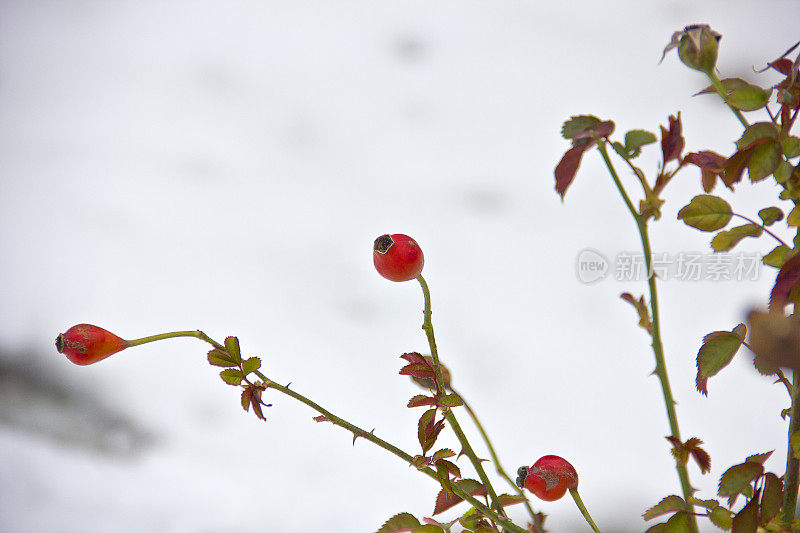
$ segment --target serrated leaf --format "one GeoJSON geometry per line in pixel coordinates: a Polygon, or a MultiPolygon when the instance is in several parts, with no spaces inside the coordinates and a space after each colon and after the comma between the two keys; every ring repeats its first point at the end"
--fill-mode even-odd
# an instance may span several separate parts
{"type": "Polygon", "coordinates": [[[726,98],[727,103],[733,107],[743,111],[753,111],[764,107],[768,103],[771,91],[767,91],[755,85],[747,84],[747,85],[736,88],[731,91],[726,98]]]}
{"type": "Polygon", "coordinates": [[[657,139],[656,135],[650,132],[643,130],[631,130],[626,133],[624,138],[626,150],[630,153],[636,152],[636,156],[639,154],[636,151],[645,145],[655,143],[657,139]]]}
{"type": "Polygon", "coordinates": [[[692,437],[683,444],[683,449],[687,451],[701,470],[701,474],[704,474],[710,471],[711,457],[704,449],[699,446],[704,442],[697,437],[692,437]]]}
{"type": "Polygon", "coordinates": [[[757,533],[758,525],[758,490],[755,496],[733,517],[732,524],[732,533],[757,533]]]}
{"type": "Polygon", "coordinates": [[[667,521],[663,530],[663,533],[686,533],[691,531],[689,516],[684,512],[678,512],[667,521]]]}
{"type": "Polygon", "coordinates": [[[763,491],[760,506],[760,514],[761,522],[766,524],[777,516],[782,506],[783,492],[783,485],[781,479],[772,473],[767,473],[764,478],[763,491]]]}
{"type": "MultiPolygon", "coordinates": [[[[442,489],[438,495],[432,515],[437,515],[453,507],[463,501],[461,497],[456,494],[449,494],[442,489]]],[[[464,479],[451,483],[461,490],[473,496],[486,495],[486,490],[478,481],[471,479],[464,479]]]]}
{"type": "Polygon", "coordinates": [[[778,135],[777,127],[771,122],[758,122],[747,127],[740,138],[736,143],[738,150],[744,150],[751,147],[756,143],[771,139],[777,139],[778,135]]]}
{"type": "Polygon", "coordinates": [[[578,116],[573,116],[563,124],[561,131],[562,136],[566,139],[572,139],[577,135],[591,128],[600,122],[600,119],[594,116],[588,115],[580,115],[578,116]]]}
{"type": "Polygon", "coordinates": [[[423,406],[431,406],[435,405],[436,401],[433,397],[425,395],[416,395],[410,399],[407,405],[407,407],[411,408],[423,406]]]}
{"type": "Polygon", "coordinates": [[[434,462],[440,459],[443,459],[455,456],[455,452],[447,448],[440,449],[431,456],[431,460],[434,462]]]}
{"type": "Polygon", "coordinates": [[[665,514],[677,512],[678,511],[685,512],[687,507],[684,500],[680,497],[676,495],[670,495],[661,500],[659,503],[649,509],[642,515],[645,520],[650,520],[654,518],[665,514]]]}
{"type": "Polygon", "coordinates": [[[246,375],[259,369],[261,365],[261,360],[257,357],[252,357],[247,359],[242,362],[242,369],[245,375],[246,375]]]}
{"type": "Polygon", "coordinates": [[[772,206],[759,210],[758,215],[762,220],[762,221],[765,226],[769,226],[783,219],[784,215],[781,209],[777,207],[772,206]]]}
{"type": "Polygon", "coordinates": [[[787,261],[781,268],[776,278],[776,281],[771,291],[769,305],[770,309],[780,309],[792,302],[796,292],[795,289],[800,283],[800,255],[796,255],[787,261]]]}
{"type": "Polygon", "coordinates": [[[414,528],[419,527],[421,524],[412,514],[405,512],[398,514],[387,520],[384,524],[376,533],[391,533],[412,532],[414,528]]]}
{"type": "Polygon", "coordinates": [[[724,530],[729,530],[732,526],[732,513],[723,507],[721,506],[715,508],[708,513],[708,516],[711,522],[718,527],[724,530]]]}
{"type": "Polygon", "coordinates": [[[438,436],[444,426],[444,420],[435,421],[436,409],[430,409],[421,416],[418,423],[418,439],[424,454],[432,448],[435,443],[438,436]]]}
{"type": "Polygon", "coordinates": [[[678,214],[678,219],[683,220],[686,224],[702,231],[715,231],[721,229],[728,224],[733,214],[731,207],[726,201],[716,196],[708,195],[698,195],[693,198],[690,203],[682,208],[678,214]]]}
{"type": "Polygon", "coordinates": [[[235,362],[239,363],[242,361],[241,356],[238,338],[232,336],[228,336],[224,342],[226,351],[235,362]]]}
{"type": "Polygon", "coordinates": [[[450,470],[446,460],[442,459],[435,462],[437,476],[443,489],[448,493],[453,494],[453,491],[450,480],[450,470]]]}
{"type": "Polygon", "coordinates": [[[763,465],[771,456],[775,451],[770,451],[760,454],[755,454],[751,455],[746,458],[745,462],[751,463],[755,463],[763,465]]]}
{"type": "Polygon", "coordinates": [[[457,407],[463,405],[462,399],[456,394],[450,394],[439,397],[439,401],[440,405],[448,407],[457,407]]]}
{"type": "Polygon", "coordinates": [[[743,343],[747,333],[747,327],[741,323],[730,331],[717,331],[710,333],[703,338],[703,343],[699,349],[696,361],[697,368],[696,387],[702,394],[707,395],[707,380],[728,365],[743,343]]]}
{"type": "Polygon", "coordinates": [[[791,251],[786,245],[779,245],[768,254],[762,258],[762,262],[766,265],[772,266],[776,268],[780,268],[783,266],[790,256],[791,251]]]}
{"type": "Polygon", "coordinates": [[[239,365],[234,361],[225,353],[217,349],[214,349],[210,351],[209,350],[207,358],[209,363],[214,366],[223,367],[233,367],[239,365]]]}
{"type": "Polygon", "coordinates": [[[727,497],[729,507],[733,505],[739,495],[743,493],[750,483],[762,475],[764,471],[763,467],[760,463],[754,462],[746,462],[731,467],[723,473],[720,479],[718,495],[722,497],[727,497]]]}
{"type": "Polygon", "coordinates": [[[506,507],[525,502],[527,500],[525,497],[517,495],[518,494],[513,495],[505,493],[498,495],[498,499],[502,507],[506,507]]]}
{"type": "Polygon", "coordinates": [[[699,499],[695,497],[690,497],[690,501],[693,505],[700,506],[708,510],[712,510],[720,505],[718,501],[713,499],[705,500],[699,499]]]}
{"type": "Polygon", "coordinates": [[[230,385],[240,385],[244,378],[244,374],[237,369],[227,369],[220,372],[220,376],[224,382],[230,385]]]}
{"type": "Polygon", "coordinates": [[[740,241],[747,237],[759,237],[763,232],[763,228],[755,224],[749,223],[744,225],[734,227],[729,230],[725,230],[721,231],[712,239],[711,244],[712,249],[716,252],[728,251],[735,247],[740,241]]]}
{"type": "Polygon", "coordinates": [[[757,182],[767,177],[775,171],[780,161],[780,147],[776,141],[771,140],[755,146],[748,163],[748,174],[752,182],[757,182]]]}
{"type": "Polygon", "coordinates": [[[793,227],[800,226],[800,206],[796,205],[791,211],[787,217],[787,222],[786,220],[787,225],[793,227]]]}

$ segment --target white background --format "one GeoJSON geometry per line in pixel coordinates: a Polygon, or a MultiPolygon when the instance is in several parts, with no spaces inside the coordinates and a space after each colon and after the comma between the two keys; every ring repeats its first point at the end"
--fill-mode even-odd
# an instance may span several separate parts
{"type": "MultiPolygon", "coordinates": [[[[240,410],[237,391],[221,383],[198,341],[179,339],[130,350],[92,367],[73,367],[52,348],[55,335],[80,322],[95,323],[129,339],[169,330],[201,328],[215,338],[237,334],[246,353],[262,357],[264,373],[414,454],[418,411],[404,406],[417,389],[398,373],[403,351],[426,351],[419,286],[382,280],[371,267],[371,241],[381,233],[407,232],[425,251],[439,349],[459,391],[477,408],[509,472],[549,452],[563,455],[578,468],[583,498],[604,531],[644,531],[643,510],[680,489],[666,442],[668,427],[647,337],[619,293],[646,291],[644,282],[579,283],[574,268],[579,251],[589,246],[609,256],[640,249],[635,229],[596,152],[590,152],[563,204],[554,191],[553,168],[568,145],[558,134],[567,117],[585,112],[615,120],[619,134],[636,127],[654,131],[681,110],[688,152],[706,148],[729,154],[741,126],[712,96],[690,97],[707,83],[671,55],[657,65],[671,32],[691,23],[709,23],[722,34],[719,66],[723,74],[769,83],[776,77],[753,73],[797,41],[797,2],[355,2],[2,1],[0,13],[0,346],[7,360],[124,416],[153,437],[128,453],[97,453],[91,446],[58,444],[46,429],[68,415],[65,403],[24,424],[0,424],[0,530],[8,532],[134,531],[183,532],[371,532],[401,510],[429,517],[437,485],[384,451],[329,425],[312,422],[313,411],[277,393],[265,393],[267,424],[240,410]]],[[[765,303],[775,270],[766,269],[755,282],[661,282],[664,339],[683,437],[699,436],[712,456],[712,474],[689,471],[701,497],[713,498],[720,473],[749,454],[777,449],[767,468],[782,474],[786,426],[778,413],[789,404],[784,390],[756,374],[744,355],[711,382],[708,399],[694,391],[695,357],[703,334],[736,326],[750,307],[765,303]]],[[[654,252],[707,251],[710,238],[676,221],[676,211],[700,190],[699,170],[682,171],[667,191],[663,219],[652,227],[654,252]]],[[[776,187],[767,182],[740,185],[734,207],[748,216],[775,202],[776,187]]],[[[551,531],[587,531],[570,498],[535,506],[547,513],[551,531]]],[[[661,151],[653,146],[640,162],[652,175],[661,151]]],[[[764,238],[741,249],[764,254],[775,245],[764,238]]],[[[480,454],[487,456],[470,421],[459,413],[480,454]]],[[[23,399],[14,407],[28,419],[36,414],[23,399]]],[[[632,192],[636,182],[618,166],[632,192]]]]}

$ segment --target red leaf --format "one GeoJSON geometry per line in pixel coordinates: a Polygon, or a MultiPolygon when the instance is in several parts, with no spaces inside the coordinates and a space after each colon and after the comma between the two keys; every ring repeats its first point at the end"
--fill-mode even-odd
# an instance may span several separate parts
{"type": "Polygon", "coordinates": [[[707,194],[713,190],[717,176],[724,174],[726,158],[712,151],[701,151],[687,154],[682,161],[698,166],[701,170],[703,189],[707,194]]]}
{"type": "Polygon", "coordinates": [[[676,160],[680,161],[680,155],[684,147],[685,142],[682,136],[682,126],[680,120],[680,112],[675,116],[669,116],[669,129],[660,126],[662,136],[661,145],[664,164],[672,160],[676,160]]]}
{"type": "Polygon", "coordinates": [[[327,417],[326,417],[323,415],[319,415],[312,418],[317,422],[324,422],[328,421],[327,417]]]}
{"type": "Polygon", "coordinates": [[[790,59],[786,58],[781,58],[777,60],[769,63],[768,62],[768,66],[779,72],[785,76],[791,75],[793,63],[790,59]]]}
{"type": "Polygon", "coordinates": [[[704,474],[710,471],[711,457],[705,450],[700,447],[703,441],[695,437],[688,439],[684,444],[684,448],[688,450],[691,456],[699,466],[702,474],[704,474]]]}
{"type": "Polygon", "coordinates": [[[752,149],[745,149],[736,152],[728,158],[725,164],[725,170],[721,178],[726,185],[728,187],[732,189],[732,185],[741,181],[744,171],[748,164],[753,151],[752,149]]]}
{"type": "Polygon", "coordinates": [[[781,308],[792,302],[793,291],[800,281],[800,255],[796,255],[787,261],[778,273],[775,284],[771,292],[769,306],[770,309],[781,308]]]}
{"type": "MultiPolygon", "coordinates": [[[[453,507],[462,501],[461,497],[455,494],[449,494],[442,489],[439,493],[437,497],[433,515],[441,513],[453,507]]],[[[465,479],[451,484],[474,496],[481,496],[486,494],[486,490],[478,481],[471,479],[465,479]]]]}
{"type": "Polygon", "coordinates": [[[424,357],[420,353],[416,352],[411,352],[409,353],[405,353],[400,356],[401,358],[406,360],[409,364],[424,364],[426,361],[424,357]]]}
{"type": "Polygon", "coordinates": [[[423,379],[435,379],[435,372],[429,365],[425,364],[410,364],[402,368],[399,372],[400,375],[407,375],[418,378],[423,379]]]}
{"type": "Polygon", "coordinates": [[[410,399],[408,403],[408,407],[410,408],[422,406],[431,406],[436,405],[436,399],[432,397],[424,395],[416,395],[410,399]]]}
{"type": "Polygon", "coordinates": [[[588,143],[581,143],[574,146],[566,152],[556,167],[554,172],[556,181],[555,189],[563,201],[563,199],[567,189],[573,181],[580,164],[584,152],[594,144],[592,141],[588,143]]]}

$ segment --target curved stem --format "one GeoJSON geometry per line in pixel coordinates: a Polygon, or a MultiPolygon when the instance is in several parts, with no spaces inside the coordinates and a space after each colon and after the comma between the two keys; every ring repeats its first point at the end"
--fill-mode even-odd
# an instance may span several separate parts
{"type": "MultiPolygon", "coordinates": [[[[488,494],[492,504],[502,516],[506,515],[497,495],[482,465],[481,461],[475,453],[451,409],[445,407],[443,414],[461,444],[463,453],[469,458],[488,494]]],[[[424,319],[422,327],[426,334],[434,365],[438,393],[443,393],[444,386],[431,317],[432,312],[430,292],[427,284],[422,275],[416,278],[422,289],[424,300],[424,319]]]]}
{"type": "MultiPolygon", "coordinates": [[[[680,435],[674,401],[667,373],[661,335],[657,291],[655,276],[652,271],[652,254],[647,227],[647,221],[637,213],[620,180],[609,157],[604,140],[596,138],[598,149],[611,176],[637,226],[643,250],[648,277],[648,285],[650,296],[650,300],[652,328],[652,349],[654,354],[656,365],[655,373],[659,379],[672,436],[682,442],[680,435]]],[[[686,466],[683,462],[676,460],[676,468],[690,520],[690,527],[693,532],[698,531],[693,505],[689,502],[694,490],[690,483],[686,466]]]]}
{"type": "Polygon", "coordinates": [[[791,441],[792,435],[800,429],[800,387],[798,387],[798,375],[793,376],[794,384],[793,383],[794,393],[792,396],[792,405],[787,440],[788,444],[786,469],[784,477],[784,487],[782,511],[782,519],[786,525],[790,525],[794,520],[798,494],[798,485],[800,481],[798,475],[800,468],[800,460],[795,456],[791,441]]]}
{"type": "MultiPolygon", "coordinates": [[[[140,339],[128,340],[125,341],[129,347],[136,346],[165,339],[181,337],[192,337],[209,342],[211,339],[207,337],[204,333],[198,330],[192,331],[180,331],[164,333],[141,338],[140,339]]],[[[215,347],[224,349],[224,347],[212,342],[211,342],[215,347]]]]}
{"type": "Polygon", "coordinates": [[[733,215],[743,219],[749,222],[754,225],[761,227],[764,231],[766,233],[771,236],[782,245],[790,249],[792,248],[776,235],[766,227],[763,223],[759,223],[748,217],[741,215],[737,213],[733,213],[733,215]]]}
{"type": "Polygon", "coordinates": [[[476,414],[467,401],[457,391],[450,387],[450,390],[461,398],[464,407],[467,411],[481,435],[490,453],[497,472],[515,491],[520,497],[525,498],[523,502],[536,528],[541,531],[542,525],[540,522],[539,517],[532,508],[528,499],[521,488],[517,486],[504,469],[488,435],[476,414]]]}
{"type": "Polygon", "coordinates": [[[731,106],[727,100],[727,95],[723,85],[717,76],[713,71],[705,72],[712,83],[712,84],[719,95],[740,122],[744,128],[749,127],[749,124],[741,112],[741,111],[731,106]]]}
{"type": "Polygon", "coordinates": [[[578,489],[570,489],[569,492],[583,516],[592,529],[596,533],[601,533],[600,530],[593,520],[591,516],[582,501],[577,490],[578,489]]]}

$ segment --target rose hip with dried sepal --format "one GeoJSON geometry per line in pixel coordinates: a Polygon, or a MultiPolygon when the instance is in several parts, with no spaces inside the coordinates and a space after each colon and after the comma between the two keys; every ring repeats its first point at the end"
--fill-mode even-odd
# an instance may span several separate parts
{"type": "Polygon", "coordinates": [[[546,455],[537,460],[532,467],[519,467],[516,483],[520,488],[526,488],[539,498],[545,501],[554,501],[563,497],[568,490],[578,489],[578,474],[574,467],[567,461],[559,456],[551,455],[546,455]]]}
{"type": "Polygon", "coordinates": [[[73,363],[82,366],[92,364],[102,360],[128,347],[128,342],[102,328],[88,324],[80,324],[70,328],[64,333],[58,335],[55,342],[58,352],[64,354],[73,363]]]}
{"type": "Polygon", "coordinates": [[[411,280],[416,278],[421,274],[424,264],[424,254],[414,239],[404,234],[387,234],[379,237],[374,241],[373,256],[373,262],[380,275],[389,280],[398,282],[411,280]]]}

